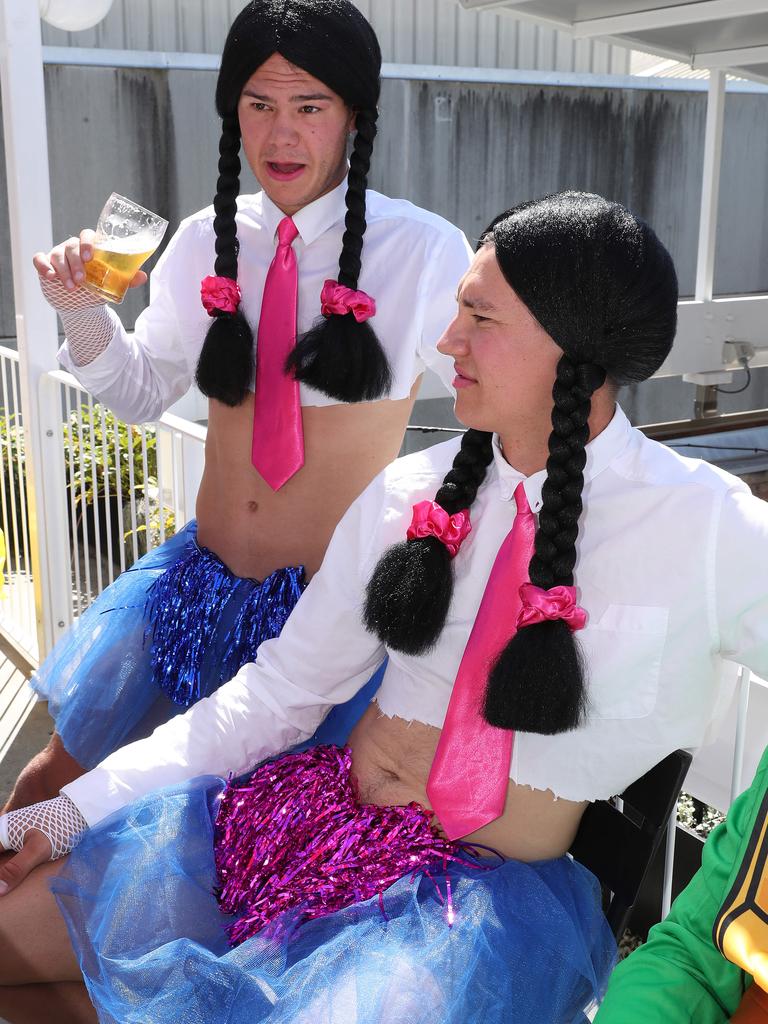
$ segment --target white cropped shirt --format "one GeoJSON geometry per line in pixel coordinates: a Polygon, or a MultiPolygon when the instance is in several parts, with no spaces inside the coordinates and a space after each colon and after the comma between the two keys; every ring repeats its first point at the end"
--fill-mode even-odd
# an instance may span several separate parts
{"type": "MultiPolygon", "coordinates": [[[[576,634],[586,656],[589,702],[586,725],[558,736],[518,733],[515,739],[510,774],[514,781],[572,800],[602,799],[618,793],[674,749],[698,747],[720,705],[728,699],[719,679],[723,658],[740,662],[768,676],[768,504],[754,497],[742,482],[700,461],[683,458],[633,429],[619,409],[609,425],[588,447],[575,576],[579,600],[589,616],[586,628],[576,634]]],[[[455,439],[395,462],[368,487],[338,525],[323,563],[278,638],[262,644],[257,658],[214,694],[141,741],[116,751],[102,764],[64,789],[91,824],[154,788],[202,774],[240,774],[256,762],[310,736],[332,705],[346,700],[358,690],[388,653],[388,666],[376,700],[384,713],[441,727],[460,660],[494,559],[515,515],[514,489],[523,476],[505,462],[498,448],[471,510],[473,529],[454,560],[455,590],[446,625],[434,650],[419,658],[387,650],[364,627],[361,618],[366,583],[383,549],[404,538],[414,502],[434,496],[459,446],[455,439]]],[[[532,511],[540,510],[543,471],[524,479],[532,511]]]]}
{"type": "MultiPolygon", "coordinates": [[[[455,291],[471,260],[472,252],[463,233],[443,218],[407,202],[366,191],[366,223],[358,288],[375,298],[378,310],[370,322],[387,354],[394,380],[389,399],[407,398],[417,377],[429,366],[437,372],[449,390],[454,375],[453,360],[436,352],[435,344],[456,312],[455,291]]],[[[59,352],[59,363],[126,422],[143,422],[156,419],[188,390],[193,380],[200,351],[211,321],[200,302],[201,279],[214,273],[213,206],[184,219],[159,260],[150,278],[150,304],[137,319],[133,335],[126,333],[112,307],[108,308],[116,330],[107,348],[89,364],[75,365],[66,340],[59,352]]],[[[325,279],[337,279],[346,210],[346,182],[293,215],[299,234],[294,243],[299,275],[297,325],[299,336],[320,316],[320,295],[325,279]]],[[[263,192],[238,197],[237,233],[240,246],[238,274],[243,310],[256,335],[266,274],[275,252],[277,226],[285,215],[263,192]]],[[[336,400],[302,384],[300,390],[302,406],[337,405],[336,400]]]]}

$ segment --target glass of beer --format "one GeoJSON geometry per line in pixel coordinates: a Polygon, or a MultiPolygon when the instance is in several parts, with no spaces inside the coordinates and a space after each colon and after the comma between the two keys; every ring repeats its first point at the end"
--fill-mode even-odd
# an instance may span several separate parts
{"type": "Polygon", "coordinates": [[[90,292],[110,302],[121,303],[136,272],[153,253],[162,239],[168,225],[167,220],[114,192],[107,201],[99,216],[93,246],[92,260],[84,262],[86,280],[84,285],[90,292]]]}

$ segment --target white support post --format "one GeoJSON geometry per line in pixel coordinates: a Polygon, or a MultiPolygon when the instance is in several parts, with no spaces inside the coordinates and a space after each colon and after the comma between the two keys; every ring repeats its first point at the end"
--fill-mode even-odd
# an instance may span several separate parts
{"type": "Polygon", "coordinates": [[[710,76],[707,109],[704,154],[695,297],[698,301],[711,301],[713,296],[716,235],[723,136],[725,88],[725,73],[720,70],[712,70],[710,76]]]}
{"type": "Polygon", "coordinates": [[[738,706],[730,798],[732,804],[742,790],[742,774],[746,737],[747,719],[751,681],[751,671],[744,666],[740,666],[738,677],[738,706]]]}
{"type": "Polygon", "coordinates": [[[662,921],[668,915],[672,901],[673,878],[678,807],[676,803],[672,811],[667,827],[664,876],[662,896],[661,917],[662,921]]]}
{"type": "Polygon", "coordinates": [[[40,22],[37,3],[26,0],[0,0],[0,75],[17,335],[20,360],[21,401],[25,433],[32,568],[34,577],[37,628],[41,658],[48,651],[68,621],[71,602],[70,569],[63,467],[59,453],[61,414],[58,398],[40,402],[40,389],[45,372],[53,368],[57,340],[56,317],[42,297],[31,260],[34,252],[52,246],[50,189],[40,22]]]}

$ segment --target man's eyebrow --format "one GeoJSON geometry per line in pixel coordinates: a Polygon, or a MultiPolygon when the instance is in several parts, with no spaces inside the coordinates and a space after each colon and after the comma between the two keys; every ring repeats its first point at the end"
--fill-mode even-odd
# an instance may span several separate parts
{"type": "MultiPolygon", "coordinates": [[[[330,101],[334,98],[330,94],[318,93],[311,94],[301,94],[290,97],[290,102],[304,102],[321,100],[330,101]]],[[[264,94],[259,93],[246,86],[243,90],[243,94],[251,98],[264,102],[271,103],[275,103],[275,98],[264,94]]]]}
{"type": "Polygon", "coordinates": [[[481,312],[498,312],[498,309],[492,304],[478,297],[468,297],[457,293],[456,298],[456,302],[467,308],[477,310],[481,312]]]}

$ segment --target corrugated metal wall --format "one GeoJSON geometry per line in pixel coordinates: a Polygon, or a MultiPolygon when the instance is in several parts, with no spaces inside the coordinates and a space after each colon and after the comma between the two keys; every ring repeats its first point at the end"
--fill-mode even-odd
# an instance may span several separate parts
{"type": "MultiPolygon", "coordinates": [[[[567,187],[596,191],[625,203],[650,220],[675,257],[683,294],[693,293],[706,93],[662,89],[582,88],[513,84],[469,84],[387,79],[383,86],[380,126],[371,175],[371,186],[437,211],[476,237],[494,214],[516,202],[567,187]]],[[[213,111],[214,73],[205,71],[120,69],[51,65],[45,68],[55,238],[63,238],[93,221],[104,197],[114,189],[166,214],[174,226],[182,216],[210,203],[216,175],[218,123],[213,111]]],[[[768,291],[768,96],[758,93],[730,93],[727,102],[715,287],[718,293],[768,291]]],[[[0,336],[14,334],[10,266],[0,265],[0,336]]],[[[9,252],[4,166],[0,171],[0,247],[9,252]]],[[[244,189],[255,188],[253,178],[244,178],[244,189]]]]}
{"type": "MultiPolygon", "coordinates": [[[[649,220],[676,259],[683,295],[693,291],[700,194],[706,94],[660,88],[584,88],[523,84],[487,85],[388,79],[384,83],[381,118],[371,177],[372,187],[438,211],[475,238],[494,214],[516,202],[567,187],[592,190],[624,202],[649,220]]],[[[170,217],[173,230],[181,217],[211,202],[216,175],[218,124],[213,112],[214,72],[123,69],[48,65],[45,70],[55,239],[60,240],[92,222],[105,197],[115,189],[170,217]]],[[[719,293],[768,292],[768,95],[735,91],[728,94],[715,284],[719,293]]],[[[679,417],[692,404],[691,389],[677,382],[640,386],[641,395],[659,400],[629,395],[638,421],[679,417]]],[[[8,260],[0,266],[0,336],[13,337],[15,330],[11,269],[8,260]]],[[[737,398],[723,399],[723,407],[757,407],[768,402],[768,388],[764,383],[737,398]]],[[[0,248],[10,252],[4,163],[0,164],[0,248]]],[[[148,298],[140,288],[120,308],[128,327],[148,298]]],[[[244,173],[243,191],[256,187],[252,177],[244,173]]]]}
{"type": "MultiPolygon", "coordinates": [[[[477,12],[463,10],[455,0],[358,0],[357,5],[370,20],[379,36],[385,62],[629,74],[630,51],[589,40],[573,40],[568,34],[517,19],[507,13],[489,11],[477,12]]],[[[115,0],[109,15],[94,30],[68,34],[44,25],[43,40],[46,45],[220,53],[229,24],[243,5],[243,0],[115,0]]]]}

